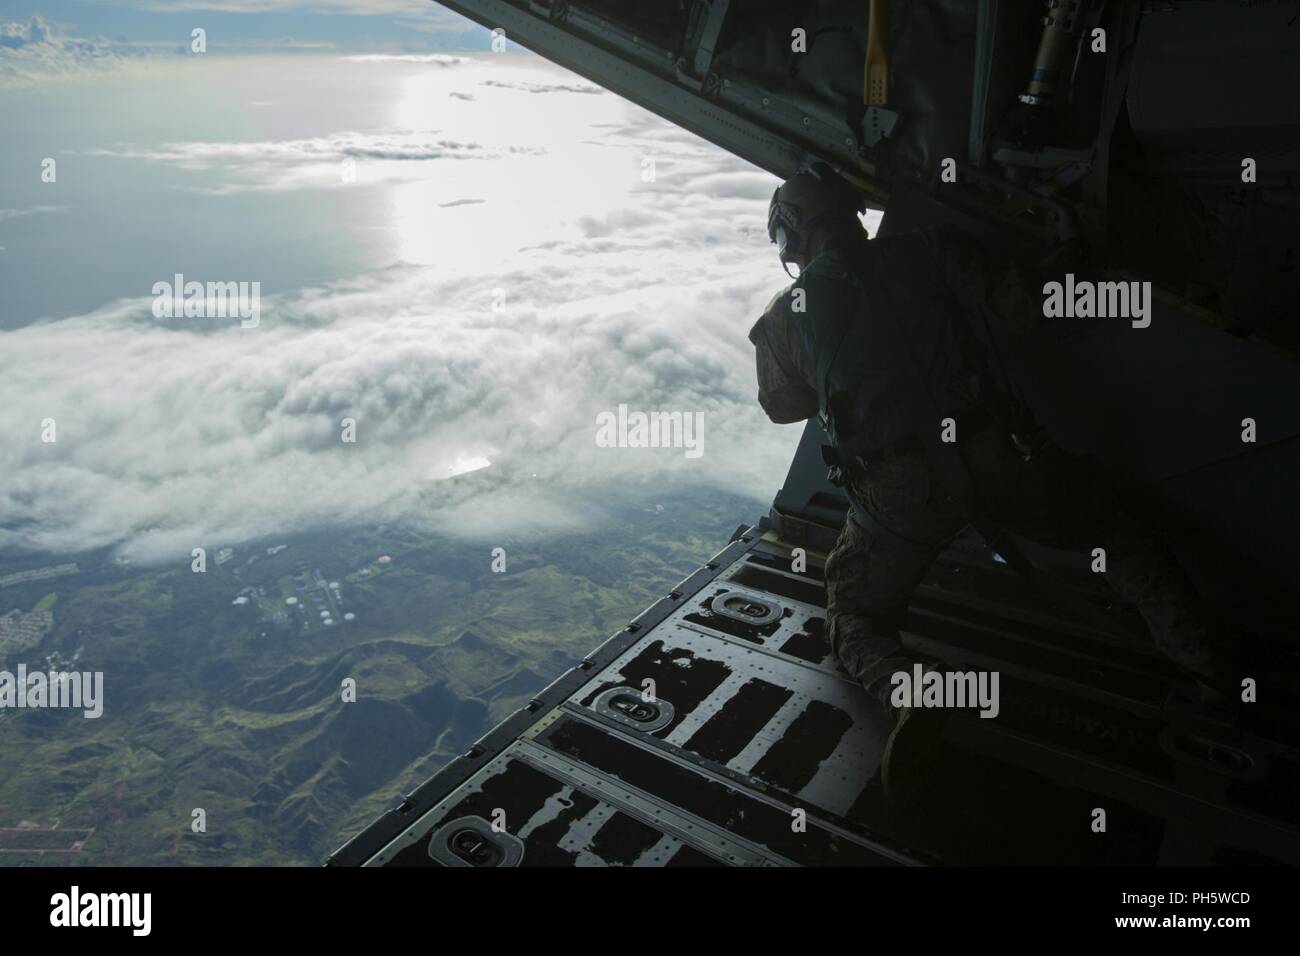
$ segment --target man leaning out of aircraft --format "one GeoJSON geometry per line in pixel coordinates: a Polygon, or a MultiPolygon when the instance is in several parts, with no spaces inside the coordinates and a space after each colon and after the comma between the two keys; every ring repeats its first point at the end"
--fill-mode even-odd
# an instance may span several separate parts
{"type": "Polygon", "coordinates": [[[843,488],[852,507],[826,566],[829,640],[840,663],[895,721],[882,764],[882,781],[890,800],[914,800],[929,774],[946,710],[892,706],[894,673],[944,669],[942,662],[919,656],[901,643],[900,631],[912,593],[944,546],[969,525],[1012,551],[1003,530],[1061,550],[1106,549],[1108,584],[1141,613],[1157,646],[1176,664],[1210,686],[1227,667],[1222,645],[1185,573],[1152,531],[1142,524],[1093,460],[1065,452],[1046,435],[1008,387],[980,323],[1029,321],[1042,305],[1016,265],[990,257],[973,239],[950,229],[934,229],[870,240],[857,217],[864,209],[860,194],[825,163],[816,163],[778,187],[770,203],[768,229],[784,266],[799,269],[796,282],[774,298],[748,335],[756,350],[760,404],[773,422],[790,423],[818,416],[830,439],[831,479],[843,488]]]}

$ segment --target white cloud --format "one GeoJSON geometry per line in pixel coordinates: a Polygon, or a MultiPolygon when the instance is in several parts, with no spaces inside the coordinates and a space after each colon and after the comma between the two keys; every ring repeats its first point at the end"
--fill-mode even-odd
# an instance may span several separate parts
{"type": "MultiPolygon", "coordinates": [[[[471,192],[438,193],[426,184],[395,186],[394,205],[422,223],[435,203],[444,217],[488,217],[514,234],[517,252],[500,257],[487,247],[451,269],[441,254],[330,285],[262,298],[261,326],[244,330],[236,320],[153,319],[148,297],[108,304],[89,314],[0,333],[7,372],[0,383],[0,546],[68,552],[115,544],[137,560],[187,554],[191,548],[347,522],[408,521],[466,535],[497,535],[521,527],[581,528],[597,503],[628,488],[704,483],[769,500],[782,479],[800,429],[771,426],[758,408],[749,326],[783,279],[762,227],[774,179],[641,111],[610,101],[624,121],[599,126],[600,145],[573,146],[565,155],[523,152],[511,162],[541,165],[554,196],[537,196],[524,165],[484,163],[471,192]],[[687,459],[682,449],[611,449],[596,446],[596,416],[625,403],[635,410],[704,413],[703,458],[687,459]],[[526,214],[540,242],[523,239],[520,189],[542,204],[526,214]],[[657,159],[657,181],[642,182],[637,159],[649,149],[657,159]],[[446,481],[459,464],[479,458],[493,465],[446,481]],[[343,418],[357,420],[357,444],[339,441],[343,418]],[[41,422],[56,420],[57,443],[41,442],[41,422]],[[505,308],[493,311],[497,290],[505,291],[505,308]]],[[[182,144],[140,151],[137,156],[185,167],[217,168],[231,183],[292,182],[296,170],[354,154],[423,159],[497,156],[492,146],[445,142],[439,134],[379,131],[270,142],[182,144]]],[[[517,88],[489,94],[515,97],[523,118],[533,109],[531,95],[517,88]]],[[[500,134],[511,142],[535,143],[513,124],[500,134]]],[[[253,280],[259,276],[187,275],[188,280],[253,280]]],[[[538,131],[554,127],[559,113],[536,118],[538,131]]]]}
{"type": "Polygon", "coordinates": [[[0,546],[26,545],[66,552],[128,540],[137,558],[339,521],[427,518],[455,506],[462,531],[487,500],[478,531],[504,530],[501,496],[520,499],[510,521],[538,506],[560,514],[579,510],[583,496],[618,483],[676,479],[721,484],[762,497],[771,494],[790,449],[756,411],[745,323],[770,290],[755,288],[740,262],[711,261],[665,288],[656,260],[614,268],[625,252],[591,252],[582,271],[557,265],[503,276],[442,277],[432,267],[399,267],[349,283],[264,301],[259,329],[208,319],[154,321],[147,301],[119,302],[79,318],[33,326],[0,335],[10,372],[0,386],[1,470],[9,477],[0,495],[0,546]],[[689,462],[680,450],[604,449],[595,446],[595,415],[624,401],[634,408],[705,413],[704,458],[689,462]],[[477,456],[495,462],[474,485],[432,483],[460,461],[477,456]],[[503,285],[516,303],[499,315],[490,311],[494,290],[503,285]],[[357,420],[358,444],[340,442],[341,421],[357,420]],[[40,442],[41,421],[56,421],[56,443],[40,442]]]}
{"type": "Polygon", "coordinates": [[[519,90],[526,92],[538,94],[562,92],[594,95],[605,94],[607,91],[597,85],[586,83],[543,83],[488,80],[483,81],[481,85],[495,88],[519,90]]]}
{"type": "Polygon", "coordinates": [[[180,11],[207,11],[221,13],[253,14],[316,13],[361,16],[409,16],[416,12],[424,14],[427,21],[437,30],[464,30],[476,25],[470,21],[441,5],[432,2],[412,3],[407,0],[111,0],[114,4],[163,13],[174,13],[180,11]]]}
{"type": "MultiPolygon", "coordinates": [[[[0,20],[0,89],[75,77],[157,55],[186,55],[189,42],[188,28],[172,40],[129,40],[77,36],[66,26],[36,15],[23,20],[0,20]]],[[[435,3],[406,0],[156,0],[106,0],[115,4],[172,15],[186,11],[252,15],[303,13],[302,29],[311,30],[313,15],[332,14],[359,17],[384,17],[425,42],[457,43],[471,31],[484,32],[477,24],[435,3]]],[[[340,45],[332,39],[286,36],[271,38],[251,36],[227,36],[211,47],[211,53],[308,52],[334,50],[340,45]]],[[[359,60],[398,60],[450,66],[457,59],[440,54],[409,53],[389,56],[375,54],[347,58],[359,60]]]]}
{"type": "Polygon", "coordinates": [[[442,160],[484,160],[513,155],[535,155],[542,150],[534,147],[493,147],[440,135],[438,130],[406,131],[391,130],[375,133],[341,132],[321,137],[290,140],[241,142],[197,142],[167,143],[154,147],[123,146],[90,151],[94,155],[162,162],[190,171],[224,170],[228,174],[220,185],[193,187],[208,192],[222,193],[309,188],[341,188],[347,184],[340,174],[341,163],[346,159],[376,161],[382,165],[368,169],[367,181],[399,181],[415,177],[415,172],[401,168],[402,163],[442,160]]]}
{"type": "Polygon", "coordinates": [[[0,221],[32,215],[39,215],[66,212],[67,206],[49,205],[37,205],[32,207],[14,208],[0,208],[0,221]]]}
{"type": "Polygon", "coordinates": [[[39,15],[26,20],[0,22],[0,87],[26,85],[38,80],[81,75],[90,70],[121,64],[142,54],[138,48],[99,37],[87,38],[70,36],[59,25],[51,23],[39,15]]]}
{"type": "Polygon", "coordinates": [[[342,57],[344,60],[354,62],[403,62],[427,64],[445,67],[458,65],[464,62],[464,58],[445,54],[362,54],[342,57]]]}

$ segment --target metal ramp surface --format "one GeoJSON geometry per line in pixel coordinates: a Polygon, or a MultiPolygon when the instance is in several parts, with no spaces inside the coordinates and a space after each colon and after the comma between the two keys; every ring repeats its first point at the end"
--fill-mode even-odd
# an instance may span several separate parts
{"type": "Polygon", "coordinates": [[[382,866],[613,865],[894,865],[947,863],[1235,863],[1300,861],[1295,782],[1300,779],[1300,732],[1282,725],[1262,734],[1193,703],[1182,680],[1139,642],[1072,623],[1044,603],[1004,566],[959,545],[949,550],[927,577],[912,606],[904,640],[963,668],[999,671],[1002,705],[996,720],[956,713],[945,731],[945,776],[921,805],[902,811],[884,802],[877,771],[889,727],[858,686],[837,668],[826,637],[821,555],[810,551],[804,572],[792,573],[791,549],[772,531],[752,527],[638,618],[333,855],[330,864],[382,866]],[[1108,811],[1108,839],[1088,826],[1098,806],[1108,811]]]}

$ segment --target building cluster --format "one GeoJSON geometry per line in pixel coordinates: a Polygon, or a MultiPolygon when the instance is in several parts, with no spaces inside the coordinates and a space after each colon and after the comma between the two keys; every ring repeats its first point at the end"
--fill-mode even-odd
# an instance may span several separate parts
{"type": "Polygon", "coordinates": [[[310,568],[305,564],[299,564],[288,578],[280,579],[278,589],[274,584],[270,594],[264,586],[243,588],[232,600],[232,605],[238,607],[250,606],[260,612],[259,617],[270,622],[276,628],[290,630],[298,626],[309,631],[314,627],[333,628],[341,621],[348,622],[356,621],[356,614],[347,608],[340,581],[328,581],[319,568],[310,568]]]}
{"type": "Polygon", "coordinates": [[[52,628],[54,623],[53,611],[49,609],[39,608],[25,613],[18,609],[14,609],[0,616],[0,657],[8,653],[19,653],[38,644],[52,628]]]}

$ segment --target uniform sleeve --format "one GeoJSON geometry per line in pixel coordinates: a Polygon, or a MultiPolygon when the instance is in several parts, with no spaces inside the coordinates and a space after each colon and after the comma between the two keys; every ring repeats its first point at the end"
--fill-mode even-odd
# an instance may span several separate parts
{"type": "Polygon", "coordinates": [[[786,292],[773,299],[749,333],[749,339],[755,348],[759,403],[772,422],[784,424],[805,420],[817,414],[819,407],[816,392],[806,377],[806,362],[802,361],[801,348],[788,328],[789,311],[786,307],[786,292]]]}

